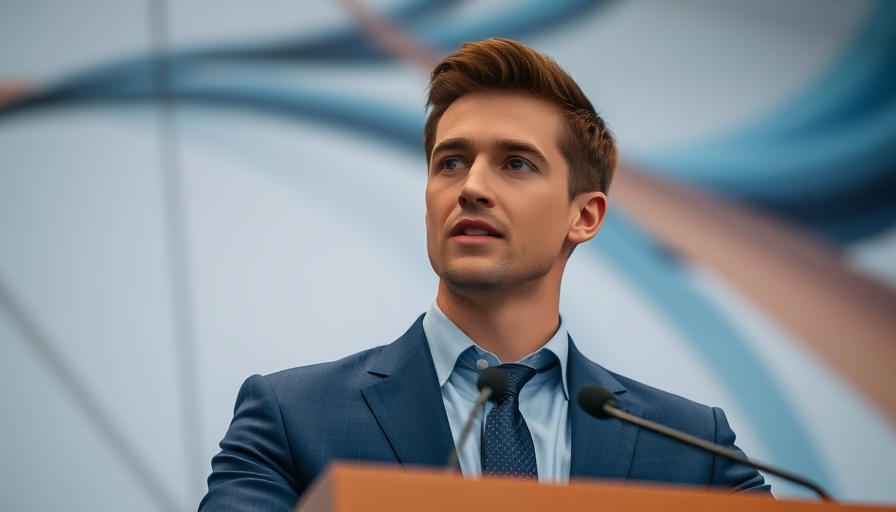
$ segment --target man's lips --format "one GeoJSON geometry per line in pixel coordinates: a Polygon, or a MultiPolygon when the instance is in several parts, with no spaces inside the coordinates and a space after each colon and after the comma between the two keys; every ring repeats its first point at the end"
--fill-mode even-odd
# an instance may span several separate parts
{"type": "Polygon", "coordinates": [[[499,230],[489,223],[485,221],[474,219],[465,219],[456,223],[450,232],[450,237],[467,236],[477,236],[501,238],[503,237],[499,230]]]}

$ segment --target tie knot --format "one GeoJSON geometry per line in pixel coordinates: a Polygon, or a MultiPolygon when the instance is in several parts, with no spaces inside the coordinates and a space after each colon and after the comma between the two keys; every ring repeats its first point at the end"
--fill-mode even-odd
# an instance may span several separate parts
{"type": "Polygon", "coordinates": [[[515,399],[524,385],[535,376],[537,372],[535,369],[525,365],[512,363],[499,365],[499,368],[505,371],[508,381],[508,385],[505,397],[505,400],[511,399],[515,399]]]}

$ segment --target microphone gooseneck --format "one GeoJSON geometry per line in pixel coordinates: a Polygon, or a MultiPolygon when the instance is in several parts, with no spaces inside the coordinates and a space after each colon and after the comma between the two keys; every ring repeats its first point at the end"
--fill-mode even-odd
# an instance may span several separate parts
{"type": "Polygon", "coordinates": [[[580,389],[577,395],[577,400],[580,406],[590,415],[599,419],[616,418],[636,425],[671,438],[682,443],[698,447],[714,454],[777,476],[806,487],[815,492],[823,501],[834,502],[833,498],[817,484],[794,473],[765,464],[751,460],[741,453],[729,449],[722,446],[654,422],[635,416],[620,409],[612,392],[595,385],[586,385],[580,389]]]}
{"type": "Polygon", "coordinates": [[[477,381],[477,388],[480,392],[474,405],[470,412],[464,425],[456,446],[449,455],[446,465],[449,472],[460,472],[459,452],[469,436],[472,425],[474,420],[481,410],[481,406],[487,401],[491,401],[497,403],[503,400],[507,390],[508,384],[507,374],[503,370],[492,366],[482,371],[477,381]]]}

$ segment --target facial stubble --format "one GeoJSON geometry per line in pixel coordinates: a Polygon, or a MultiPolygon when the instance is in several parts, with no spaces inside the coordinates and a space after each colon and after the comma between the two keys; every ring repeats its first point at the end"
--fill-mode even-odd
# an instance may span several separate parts
{"type": "Polygon", "coordinates": [[[449,260],[444,247],[438,247],[431,233],[427,229],[427,244],[428,254],[432,268],[444,283],[453,291],[460,294],[497,295],[506,296],[517,295],[533,288],[546,276],[550,273],[556,262],[556,258],[549,256],[552,252],[544,251],[547,240],[541,240],[539,244],[532,244],[546,256],[515,269],[512,261],[513,255],[508,255],[482,268],[470,269],[469,265],[449,260]]]}

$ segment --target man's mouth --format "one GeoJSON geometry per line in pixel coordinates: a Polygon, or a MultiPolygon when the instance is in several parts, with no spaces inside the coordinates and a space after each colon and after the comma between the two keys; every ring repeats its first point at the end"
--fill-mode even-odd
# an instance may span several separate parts
{"type": "Polygon", "coordinates": [[[487,222],[478,220],[462,220],[455,225],[451,232],[451,237],[460,236],[476,236],[501,238],[502,236],[497,229],[487,222]]]}

